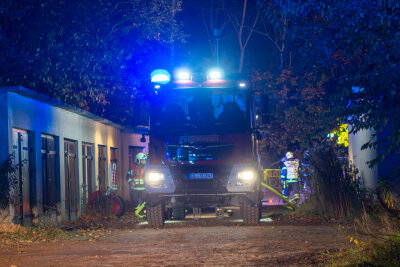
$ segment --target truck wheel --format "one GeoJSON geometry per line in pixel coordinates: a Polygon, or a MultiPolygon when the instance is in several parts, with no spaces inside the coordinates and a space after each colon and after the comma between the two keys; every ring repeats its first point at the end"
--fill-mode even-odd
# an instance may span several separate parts
{"type": "Polygon", "coordinates": [[[165,220],[164,215],[163,206],[161,202],[155,205],[149,205],[146,209],[146,213],[148,224],[153,227],[159,227],[163,226],[165,220]]]}
{"type": "Polygon", "coordinates": [[[248,225],[257,225],[260,219],[261,204],[259,200],[259,194],[257,193],[253,193],[255,194],[248,195],[249,200],[244,197],[243,199],[242,208],[243,224],[248,225]]]}
{"type": "Polygon", "coordinates": [[[172,216],[174,220],[184,220],[185,218],[185,211],[184,206],[175,206],[177,207],[173,207],[172,212],[172,216]]]}
{"type": "Polygon", "coordinates": [[[242,214],[241,209],[234,209],[230,212],[229,213],[230,217],[233,219],[240,219],[242,218],[242,214]]]}
{"type": "Polygon", "coordinates": [[[169,208],[165,211],[164,216],[165,220],[171,220],[172,218],[172,208],[169,208]]]}

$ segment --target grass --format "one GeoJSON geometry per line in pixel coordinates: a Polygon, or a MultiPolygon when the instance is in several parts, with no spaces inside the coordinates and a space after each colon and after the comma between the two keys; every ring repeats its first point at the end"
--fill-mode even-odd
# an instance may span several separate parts
{"type": "Polygon", "coordinates": [[[333,255],[331,262],[331,266],[400,266],[400,217],[398,216],[400,204],[399,199],[395,197],[382,187],[380,191],[386,194],[378,194],[378,201],[376,201],[369,206],[363,206],[362,214],[361,218],[354,220],[355,236],[348,236],[349,241],[355,245],[350,249],[333,255]],[[361,242],[360,238],[364,239],[361,242]]]}
{"type": "Polygon", "coordinates": [[[398,232],[394,235],[379,241],[374,241],[366,242],[360,241],[351,237],[349,238],[354,245],[351,249],[343,251],[331,256],[329,265],[332,266],[386,266],[390,267],[395,266],[400,266],[400,232],[398,232]]]}
{"type": "Polygon", "coordinates": [[[36,226],[26,227],[19,227],[14,233],[9,233],[8,238],[17,241],[24,241],[28,240],[33,241],[46,241],[58,239],[67,239],[71,237],[69,233],[63,230],[52,224],[45,225],[41,224],[36,226]]]}

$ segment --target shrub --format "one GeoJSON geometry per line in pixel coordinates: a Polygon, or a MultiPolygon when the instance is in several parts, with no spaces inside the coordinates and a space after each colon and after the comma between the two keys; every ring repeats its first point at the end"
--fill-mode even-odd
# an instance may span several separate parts
{"type": "MultiPolygon", "coordinates": [[[[19,204],[20,200],[19,193],[19,183],[16,174],[19,166],[14,164],[14,155],[10,154],[6,160],[0,165],[0,210],[6,210],[10,204],[15,206],[19,204]]],[[[8,212],[4,217],[0,219],[5,219],[6,216],[8,216],[8,212]]]]}
{"type": "Polygon", "coordinates": [[[367,195],[365,190],[362,189],[359,179],[355,178],[355,173],[353,169],[341,163],[336,154],[334,146],[327,144],[318,146],[311,154],[310,161],[311,174],[309,183],[311,187],[311,192],[306,202],[300,207],[299,212],[307,213],[310,215],[317,215],[326,217],[343,219],[354,215],[361,210],[362,203],[367,195]]]}

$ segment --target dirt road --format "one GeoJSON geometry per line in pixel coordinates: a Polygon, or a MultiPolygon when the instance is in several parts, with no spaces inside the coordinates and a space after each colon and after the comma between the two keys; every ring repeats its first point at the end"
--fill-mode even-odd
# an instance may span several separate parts
{"type": "Polygon", "coordinates": [[[168,224],[163,229],[152,229],[145,225],[138,225],[130,229],[115,229],[109,232],[104,237],[94,241],[82,240],[60,240],[53,242],[44,242],[0,248],[0,266],[149,266],[239,266],[300,266],[317,264],[320,259],[320,253],[327,250],[332,251],[348,246],[349,243],[344,232],[339,230],[337,226],[320,224],[308,225],[289,224],[265,222],[257,226],[250,227],[242,226],[236,222],[203,221],[168,224]]]}

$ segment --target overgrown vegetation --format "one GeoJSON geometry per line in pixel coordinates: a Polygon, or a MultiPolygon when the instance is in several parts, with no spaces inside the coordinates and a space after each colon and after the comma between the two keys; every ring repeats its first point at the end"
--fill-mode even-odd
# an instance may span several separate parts
{"type": "Polygon", "coordinates": [[[330,256],[330,265],[337,266],[400,266],[400,202],[398,196],[393,195],[388,183],[382,179],[377,190],[373,192],[365,190],[359,179],[357,173],[351,166],[345,166],[337,155],[338,149],[332,145],[321,144],[315,148],[310,157],[310,189],[308,199],[296,211],[296,216],[319,217],[337,220],[348,225],[354,225],[354,232],[348,236],[349,242],[353,244],[352,248],[343,250],[330,256]]]}
{"type": "Polygon", "coordinates": [[[355,234],[349,237],[349,241],[354,243],[354,247],[347,251],[335,255],[331,260],[334,266],[338,265],[341,266],[345,265],[356,266],[400,266],[400,217],[398,216],[400,211],[400,203],[399,198],[394,196],[388,192],[386,187],[382,186],[378,191],[378,200],[369,206],[363,206],[363,213],[360,219],[355,219],[355,234]]]}
{"type": "Polygon", "coordinates": [[[308,200],[299,208],[298,212],[312,216],[321,216],[331,218],[344,219],[356,216],[361,209],[363,201],[368,197],[367,192],[363,190],[360,181],[356,176],[355,171],[350,167],[343,164],[337,156],[334,146],[329,144],[324,144],[318,146],[311,154],[309,171],[310,175],[309,183],[312,191],[309,195],[308,200]]]}
{"type": "Polygon", "coordinates": [[[37,225],[30,227],[20,227],[14,232],[8,234],[8,238],[13,240],[20,241],[24,240],[37,241],[45,241],[58,239],[60,238],[65,239],[70,238],[71,235],[67,232],[61,229],[54,224],[50,223],[45,223],[43,221],[37,225]]]}
{"type": "Polygon", "coordinates": [[[0,222],[9,216],[9,205],[17,206],[20,202],[19,191],[19,184],[16,175],[19,166],[14,163],[14,155],[10,154],[6,160],[0,165],[0,211],[7,211],[0,213],[0,222]]]}

